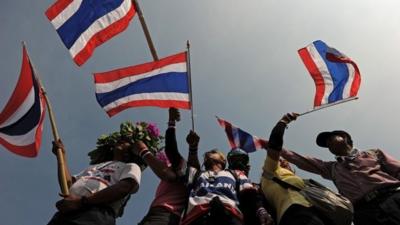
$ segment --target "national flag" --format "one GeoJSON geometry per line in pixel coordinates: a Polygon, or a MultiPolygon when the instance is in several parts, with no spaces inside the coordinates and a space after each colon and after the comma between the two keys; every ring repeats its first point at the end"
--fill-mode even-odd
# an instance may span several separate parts
{"type": "Polygon", "coordinates": [[[153,106],[165,108],[172,107],[186,109],[191,109],[189,94],[189,85],[187,69],[187,53],[183,52],[156,61],[134,66],[118,69],[112,71],[94,74],[94,78],[96,89],[96,99],[110,117],[130,107],[153,106]]]}
{"type": "Polygon", "coordinates": [[[21,70],[19,79],[15,88],[8,102],[3,110],[0,114],[0,144],[10,151],[16,154],[27,157],[33,157],[37,156],[40,147],[43,121],[45,113],[45,103],[41,89],[36,81],[33,69],[25,47],[23,49],[23,57],[21,70]]]}
{"type": "Polygon", "coordinates": [[[300,56],[306,67],[314,80],[316,87],[316,93],[314,101],[314,107],[316,107],[348,98],[357,96],[361,80],[359,69],[354,61],[337,50],[328,46],[328,45],[318,39],[306,47],[298,50],[300,56]]]}
{"type": "Polygon", "coordinates": [[[217,118],[218,122],[220,125],[225,130],[231,149],[239,148],[249,153],[250,153],[262,148],[266,145],[267,141],[252,135],[235,126],[229,122],[225,120],[218,117],[217,118]]]}
{"type": "Polygon", "coordinates": [[[88,60],[96,47],[102,44],[127,28],[131,20],[135,14],[135,9],[132,0],[58,0],[51,6],[47,10],[45,14],[51,22],[65,45],[68,49],[76,64],[80,66],[88,60]]]}

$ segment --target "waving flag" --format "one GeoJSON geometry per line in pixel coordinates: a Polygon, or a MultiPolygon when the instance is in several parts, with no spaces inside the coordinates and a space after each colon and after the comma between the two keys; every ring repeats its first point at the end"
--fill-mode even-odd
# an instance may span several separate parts
{"type": "Polygon", "coordinates": [[[314,101],[314,107],[316,107],[348,98],[356,96],[360,86],[361,79],[359,70],[356,64],[349,58],[335,49],[328,46],[322,41],[318,40],[304,48],[297,50],[306,67],[314,80],[316,87],[316,93],[314,101]]]}
{"type": "Polygon", "coordinates": [[[24,47],[22,66],[19,79],[15,89],[4,109],[0,114],[0,144],[4,146],[7,149],[16,154],[27,157],[35,157],[38,153],[41,142],[42,126],[45,113],[45,105],[41,91],[41,90],[35,79],[34,72],[25,48],[24,47]]]}
{"type": "Polygon", "coordinates": [[[232,149],[238,148],[242,149],[247,152],[250,153],[262,148],[266,144],[266,140],[261,139],[246,132],[226,121],[218,117],[217,118],[218,122],[222,128],[224,128],[225,131],[230,145],[232,149]]]}
{"type": "Polygon", "coordinates": [[[110,117],[125,109],[132,107],[153,106],[166,108],[171,107],[190,109],[189,91],[189,87],[186,58],[186,52],[184,52],[161,59],[157,61],[101,73],[95,73],[94,78],[96,89],[96,97],[98,102],[110,117]]]}
{"type": "Polygon", "coordinates": [[[58,0],[46,11],[46,15],[53,25],[65,45],[68,49],[76,64],[80,66],[88,60],[96,47],[102,44],[127,28],[135,13],[135,9],[132,0],[58,0]]]}

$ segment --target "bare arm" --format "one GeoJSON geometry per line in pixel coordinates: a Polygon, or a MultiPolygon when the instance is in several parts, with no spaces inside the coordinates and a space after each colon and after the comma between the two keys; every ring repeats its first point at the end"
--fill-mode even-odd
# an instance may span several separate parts
{"type": "Polygon", "coordinates": [[[135,180],[131,178],[127,178],[122,180],[115,184],[102,190],[91,195],[86,197],[80,197],[71,195],[57,202],[56,205],[59,211],[64,213],[80,209],[88,206],[97,205],[108,204],[121,199],[128,195],[137,191],[139,186],[135,180]]]}
{"type": "Polygon", "coordinates": [[[189,167],[193,167],[199,170],[200,170],[200,163],[198,157],[198,145],[200,138],[194,131],[190,131],[190,132],[187,136],[186,140],[189,146],[188,165],[189,167]]]}
{"type": "Polygon", "coordinates": [[[152,170],[160,179],[168,181],[175,181],[177,178],[177,176],[173,169],[169,167],[163,162],[157,158],[149,151],[147,147],[142,141],[137,141],[133,149],[133,153],[142,157],[143,159],[148,165],[152,170]]]}

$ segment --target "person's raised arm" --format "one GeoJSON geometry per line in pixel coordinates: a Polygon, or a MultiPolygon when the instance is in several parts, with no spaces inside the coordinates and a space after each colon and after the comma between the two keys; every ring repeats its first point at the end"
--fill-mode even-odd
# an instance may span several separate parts
{"type": "Polygon", "coordinates": [[[186,140],[189,146],[189,150],[188,161],[187,163],[189,167],[193,167],[199,170],[200,170],[200,163],[198,157],[198,146],[200,139],[200,137],[193,131],[189,131],[191,132],[187,135],[186,140]]]}
{"type": "Polygon", "coordinates": [[[177,176],[173,169],[169,167],[163,162],[152,154],[148,149],[146,145],[141,141],[135,142],[135,146],[133,146],[133,153],[141,157],[147,164],[158,177],[163,180],[170,181],[175,181],[177,178],[177,176]]]}
{"type": "Polygon", "coordinates": [[[63,155],[65,164],[63,168],[59,163],[57,163],[58,177],[60,188],[63,188],[61,187],[62,181],[62,173],[64,173],[66,178],[68,188],[72,187],[71,186],[75,181],[75,180],[71,175],[68,166],[67,161],[65,155],[65,148],[61,140],[60,139],[58,140],[53,142],[52,152],[56,155],[57,153],[57,149],[61,149],[61,151],[63,155]]]}
{"type": "Polygon", "coordinates": [[[287,113],[282,117],[274,127],[271,132],[268,144],[267,145],[267,149],[268,149],[267,153],[268,157],[269,157],[275,161],[279,160],[283,144],[283,138],[285,130],[287,126],[291,121],[296,120],[298,114],[294,113],[287,113]]]}
{"type": "Polygon", "coordinates": [[[174,108],[169,108],[169,115],[168,128],[166,132],[165,139],[165,152],[168,159],[171,163],[172,168],[174,169],[178,169],[182,162],[183,158],[179,152],[177,143],[176,138],[175,127],[175,123],[180,120],[180,113],[178,109],[174,108]]]}

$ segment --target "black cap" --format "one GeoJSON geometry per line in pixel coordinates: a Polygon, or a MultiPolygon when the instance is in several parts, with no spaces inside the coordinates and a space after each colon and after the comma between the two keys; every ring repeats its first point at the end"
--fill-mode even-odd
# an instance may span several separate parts
{"type": "Polygon", "coordinates": [[[316,142],[318,146],[326,148],[328,147],[326,141],[327,143],[328,138],[329,138],[333,135],[338,135],[344,137],[348,138],[347,139],[348,144],[352,146],[353,145],[351,137],[348,133],[342,130],[334,130],[336,131],[327,132],[323,132],[319,133],[316,139],[316,142]]]}

